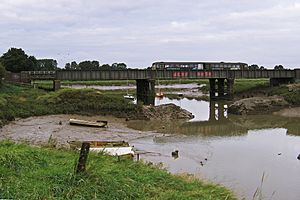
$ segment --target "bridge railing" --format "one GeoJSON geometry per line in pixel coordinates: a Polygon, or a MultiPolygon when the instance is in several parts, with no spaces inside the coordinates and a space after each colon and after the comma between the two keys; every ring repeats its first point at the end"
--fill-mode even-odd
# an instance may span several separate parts
{"type": "Polygon", "coordinates": [[[235,79],[246,78],[295,78],[300,77],[300,69],[294,70],[153,70],[131,69],[126,70],[115,70],[81,71],[74,70],[72,71],[68,71],[64,70],[60,71],[33,71],[25,72],[30,80],[52,80],[56,79],[61,80],[82,80],[80,81],[89,80],[125,80],[148,79],[179,79],[183,78],[190,79],[197,79],[220,78],[231,78],[235,79]]]}
{"type": "Polygon", "coordinates": [[[57,71],[56,76],[57,79],[62,80],[122,80],[143,79],[149,79],[154,78],[150,72],[149,74],[149,70],[110,70],[82,71],[78,71],[74,70],[72,71],[57,71]]]}

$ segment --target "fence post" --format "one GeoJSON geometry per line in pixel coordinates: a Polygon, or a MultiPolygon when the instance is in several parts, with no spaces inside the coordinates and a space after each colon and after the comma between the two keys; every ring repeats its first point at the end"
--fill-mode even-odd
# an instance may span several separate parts
{"type": "Polygon", "coordinates": [[[82,145],[81,149],[80,154],[79,160],[77,165],[76,174],[80,173],[85,172],[87,159],[88,157],[89,152],[90,144],[89,142],[83,142],[82,145]]]}

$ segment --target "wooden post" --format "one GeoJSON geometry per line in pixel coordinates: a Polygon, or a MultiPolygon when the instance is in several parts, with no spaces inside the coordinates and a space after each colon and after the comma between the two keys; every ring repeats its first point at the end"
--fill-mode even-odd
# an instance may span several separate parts
{"type": "Polygon", "coordinates": [[[79,160],[77,165],[76,174],[80,173],[85,172],[87,159],[88,157],[89,152],[90,144],[89,142],[83,142],[82,145],[81,149],[80,154],[79,160]]]}
{"type": "Polygon", "coordinates": [[[145,105],[154,105],[155,101],[155,80],[143,79],[137,79],[136,82],[137,88],[136,93],[137,97],[137,101],[138,103],[141,102],[145,105]]]}
{"type": "Polygon", "coordinates": [[[61,81],[59,80],[53,80],[53,91],[56,91],[60,89],[61,87],[61,81]]]}

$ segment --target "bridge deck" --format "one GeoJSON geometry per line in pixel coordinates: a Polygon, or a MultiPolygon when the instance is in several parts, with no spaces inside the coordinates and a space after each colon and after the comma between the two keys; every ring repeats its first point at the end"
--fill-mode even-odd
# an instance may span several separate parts
{"type": "Polygon", "coordinates": [[[38,71],[22,72],[27,74],[28,78],[32,80],[75,80],[79,81],[88,80],[126,80],[149,79],[177,79],[179,78],[194,79],[225,78],[241,79],[242,78],[249,78],[253,79],[258,78],[293,78],[300,79],[300,69],[290,70],[208,70],[194,70],[196,71],[188,70],[133,70],[114,70],[92,71],[38,71]]]}

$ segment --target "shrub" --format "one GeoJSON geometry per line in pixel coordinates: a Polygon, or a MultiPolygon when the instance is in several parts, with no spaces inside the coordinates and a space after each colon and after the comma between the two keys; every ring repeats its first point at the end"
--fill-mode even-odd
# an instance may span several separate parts
{"type": "Polygon", "coordinates": [[[0,63],[0,85],[1,85],[5,75],[5,69],[1,62],[0,63]]]}

